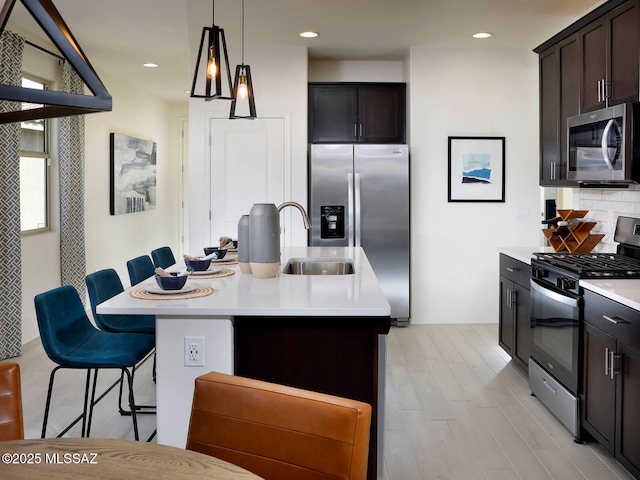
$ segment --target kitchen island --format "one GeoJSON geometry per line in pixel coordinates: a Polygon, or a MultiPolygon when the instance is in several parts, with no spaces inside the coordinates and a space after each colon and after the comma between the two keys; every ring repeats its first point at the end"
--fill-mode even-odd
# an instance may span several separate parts
{"type": "Polygon", "coordinates": [[[377,414],[372,419],[369,478],[376,478],[382,449],[382,427],[386,354],[386,337],[390,323],[390,308],[363,249],[351,247],[294,247],[282,251],[282,265],[290,258],[317,257],[350,258],[354,264],[356,273],[344,275],[294,275],[279,273],[276,278],[260,279],[239,272],[238,266],[227,267],[235,272],[232,276],[208,280],[190,277],[186,285],[201,285],[215,289],[212,295],[182,300],[166,300],[159,295],[152,299],[133,298],[130,293],[141,289],[158,287],[152,277],[98,306],[98,314],[152,314],[156,316],[156,381],[158,444],[185,447],[195,378],[210,371],[241,375],[352,398],[370,403],[377,414]],[[188,343],[202,341],[202,366],[188,366],[188,343]]]}

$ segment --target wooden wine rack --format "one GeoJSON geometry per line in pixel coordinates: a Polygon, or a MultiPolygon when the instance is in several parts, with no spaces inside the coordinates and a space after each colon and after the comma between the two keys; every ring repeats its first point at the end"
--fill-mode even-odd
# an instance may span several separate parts
{"type": "MultiPolygon", "coordinates": [[[[555,233],[559,230],[554,227],[542,230],[549,242],[556,252],[567,251],[571,253],[590,253],[605,235],[603,234],[592,234],[591,231],[598,222],[588,221],[569,222],[569,232],[563,235],[559,235],[555,233]]],[[[558,210],[557,212],[563,221],[569,221],[573,219],[584,218],[587,214],[589,210],[558,210]]]]}

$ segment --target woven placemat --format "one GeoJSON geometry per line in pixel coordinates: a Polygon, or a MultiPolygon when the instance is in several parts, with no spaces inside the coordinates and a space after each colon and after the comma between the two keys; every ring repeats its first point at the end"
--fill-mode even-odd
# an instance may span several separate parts
{"type": "Polygon", "coordinates": [[[198,298],[208,296],[214,293],[214,289],[207,286],[200,286],[192,291],[187,293],[177,294],[158,294],[148,291],[142,288],[130,291],[130,296],[137,299],[152,300],[180,300],[198,298]]]}
{"type": "Polygon", "coordinates": [[[224,258],[218,261],[212,261],[211,264],[212,266],[219,265],[231,265],[238,264],[238,260],[236,256],[235,258],[229,258],[231,259],[224,258]]]}
{"type": "Polygon", "coordinates": [[[188,277],[194,280],[203,279],[210,279],[221,278],[230,276],[235,275],[234,271],[230,269],[223,268],[219,272],[206,275],[202,274],[200,275],[191,275],[188,277]]]}

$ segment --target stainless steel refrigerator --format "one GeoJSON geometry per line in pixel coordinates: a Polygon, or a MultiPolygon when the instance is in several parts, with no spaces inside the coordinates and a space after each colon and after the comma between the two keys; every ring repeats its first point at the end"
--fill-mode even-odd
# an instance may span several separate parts
{"type": "Polygon", "coordinates": [[[410,253],[409,163],[408,146],[397,144],[311,144],[310,149],[310,186],[309,190],[311,222],[310,246],[359,246],[363,247],[391,307],[391,317],[398,326],[407,325],[410,317],[410,289],[409,285],[410,253]]]}

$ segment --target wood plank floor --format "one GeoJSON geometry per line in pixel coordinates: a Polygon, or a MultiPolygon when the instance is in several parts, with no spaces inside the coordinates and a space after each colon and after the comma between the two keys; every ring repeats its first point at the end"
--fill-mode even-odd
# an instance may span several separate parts
{"type": "MultiPolygon", "coordinates": [[[[497,345],[497,324],[471,325],[414,325],[404,328],[393,328],[389,336],[386,402],[384,470],[386,480],[526,480],[631,480],[631,476],[597,444],[575,445],[572,435],[529,393],[526,378],[497,345]]],[[[25,437],[40,438],[48,378],[53,366],[37,341],[25,347],[25,355],[15,360],[21,364],[24,403],[25,437]]],[[[84,374],[78,371],[60,371],[56,383],[47,436],[54,436],[79,413],[83,396],[84,374]]],[[[96,408],[91,436],[133,439],[130,417],[120,417],[117,411],[117,390],[113,390],[96,408]]],[[[143,404],[155,404],[155,389],[151,377],[152,362],[148,361],[136,373],[136,402],[143,404]]],[[[155,429],[155,416],[139,415],[140,437],[146,440],[155,429]]],[[[117,372],[106,372],[99,378],[103,389],[118,377],[117,372]]],[[[80,436],[79,425],[66,436],[80,436]]]]}

